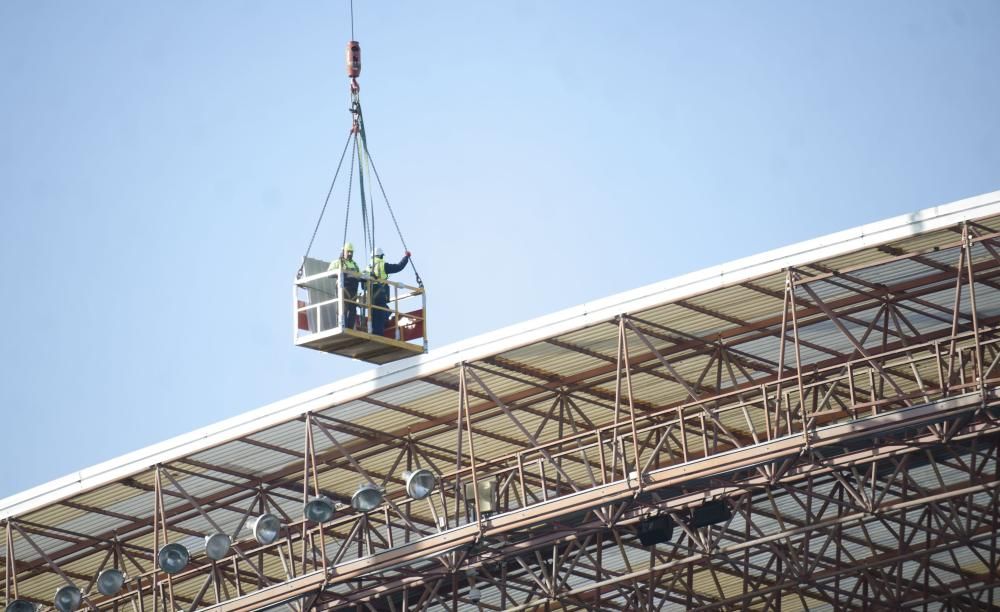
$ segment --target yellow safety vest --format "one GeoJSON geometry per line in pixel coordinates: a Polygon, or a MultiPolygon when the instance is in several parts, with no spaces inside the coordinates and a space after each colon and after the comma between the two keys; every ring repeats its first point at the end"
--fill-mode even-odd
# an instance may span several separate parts
{"type": "Polygon", "coordinates": [[[350,260],[346,260],[342,258],[338,258],[330,263],[328,270],[337,270],[342,268],[346,271],[358,273],[360,272],[357,262],[352,259],[350,260]]]}
{"type": "Polygon", "coordinates": [[[372,265],[367,272],[376,280],[385,280],[389,277],[385,270],[385,263],[383,258],[375,258],[372,265]]]}

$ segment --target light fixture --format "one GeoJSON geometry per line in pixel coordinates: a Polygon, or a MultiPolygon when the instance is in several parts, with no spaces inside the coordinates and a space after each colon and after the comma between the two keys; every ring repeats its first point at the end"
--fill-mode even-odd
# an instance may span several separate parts
{"type": "Polygon", "coordinates": [[[420,500],[429,496],[436,486],[437,479],[433,472],[429,469],[421,468],[412,472],[404,471],[403,474],[407,494],[414,499],[420,500]]]}
{"type": "Polygon", "coordinates": [[[82,601],[82,594],[79,588],[72,585],[66,585],[56,590],[53,603],[54,607],[60,612],[73,612],[78,609],[82,601]]]}
{"type": "Polygon", "coordinates": [[[351,505],[353,509],[359,512],[366,513],[370,512],[379,506],[383,500],[383,491],[377,486],[371,483],[367,483],[361,485],[351,498],[351,505]]]}
{"type": "MultiPolygon", "coordinates": [[[[496,496],[496,484],[494,480],[490,479],[486,480],[477,480],[474,486],[478,489],[479,507],[481,514],[486,515],[494,513],[497,509],[496,496]]],[[[476,499],[476,491],[474,490],[472,481],[465,483],[465,498],[468,505],[474,507],[476,499]]]]}
{"type": "Polygon", "coordinates": [[[470,584],[468,595],[469,600],[474,604],[478,604],[481,599],[482,594],[477,585],[478,578],[477,571],[473,568],[466,568],[466,577],[470,584]]]}
{"type": "Polygon", "coordinates": [[[168,574],[174,574],[183,570],[188,564],[190,557],[190,553],[183,545],[176,543],[164,545],[159,551],[157,556],[159,568],[168,574]]]}
{"type": "Polygon", "coordinates": [[[732,518],[732,513],[730,508],[726,505],[724,501],[718,500],[708,502],[699,507],[694,509],[691,515],[690,526],[694,528],[698,528],[710,525],[724,523],[732,518]]]}
{"type": "Polygon", "coordinates": [[[124,573],[120,570],[115,568],[109,568],[100,572],[96,579],[96,585],[99,592],[103,595],[108,596],[112,596],[118,593],[124,585],[125,579],[124,573]]]}
{"type": "Polygon", "coordinates": [[[281,522],[277,517],[271,514],[263,514],[254,520],[251,528],[254,537],[257,542],[263,545],[267,545],[272,543],[277,540],[281,529],[281,522]]]}
{"type": "Polygon", "coordinates": [[[227,534],[221,533],[216,533],[205,537],[205,553],[208,558],[215,561],[221,560],[227,556],[231,548],[231,539],[227,534]]]}
{"type": "Polygon", "coordinates": [[[36,612],[36,605],[25,600],[15,599],[5,606],[5,612],[36,612]]]}
{"type": "Polygon", "coordinates": [[[304,514],[305,518],[313,522],[321,523],[329,521],[333,517],[334,511],[334,506],[332,501],[326,496],[318,496],[311,499],[306,505],[304,509],[304,514]]]}
{"type": "Polygon", "coordinates": [[[674,522],[669,515],[662,515],[642,520],[637,527],[637,534],[641,545],[645,547],[650,547],[659,544],[669,542],[672,537],[674,528],[674,522]]]}
{"type": "Polygon", "coordinates": [[[468,595],[469,600],[473,603],[478,603],[481,599],[481,590],[476,586],[474,585],[469,588],[468,595]]]}

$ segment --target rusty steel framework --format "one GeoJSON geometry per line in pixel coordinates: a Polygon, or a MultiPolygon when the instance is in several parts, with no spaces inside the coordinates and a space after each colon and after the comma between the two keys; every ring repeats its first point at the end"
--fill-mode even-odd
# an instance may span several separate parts
{"type": "Polygon", "coordinates": [[[323,392],[293,405],[296,414],[160,460],[90,486],[42,492],[36,504],[0,503],[6,537],[3,560],[5,596],[51,606],[55,588],[70,583],[84,591],[83,607],[105,610],[445,610],[633,609],[637,610],[1000,609],[1000,394],[1000,192],[931,219],[917,214],[895,238],[855,240],[837,252],[801,251],[751,275],[648,302],[545,335],[440,367],[391,370],[396,379],[339,396],[323,392]],[[172,576],[157,568],[155,551],[170,541],[191,547],[192,563],[172,576]],[[281,538],[264,546],[247,536],[248,521],[267,511],[283,518],[281,538]],[[400,474],[419,468],[432,469],[439,481],[430,498],[409,499],[400,474]],[[197,539],[214,532],[229,533],[236,543],[228,558],[211,562],[197,549],[197,539]],[[385,503],[367,515],[351,510],[349,496],[363,482],[385,489],[385,503]],[[303,520],[302,507],[315,494],[337,501],[335,517],[320,525],[303,520]],[[110,566],[127,572],[126,588],[112,597],[94,591],[95,575],[110,566]]]}

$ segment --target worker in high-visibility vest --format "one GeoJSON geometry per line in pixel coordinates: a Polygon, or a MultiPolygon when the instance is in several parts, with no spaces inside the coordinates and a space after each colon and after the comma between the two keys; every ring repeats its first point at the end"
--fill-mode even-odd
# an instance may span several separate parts
{"type": "Polygon", "coordinates": [[[358,264],[353,258],[354,248],[352,242],[346,242],[344,246],[340,257],[330,263],[328,270],[342,270],[353,275],[343,274],[343,283],[344,293],[343,297],[344,311],[344,318],[343,325],[349,329],[354,329],[357,311],[357,300],[360,270],[358,264]]]}
{"type": "Polygon", "coordinates": [[[372,308],[372,333],[376,335],[383,335],[389,312],[387,307],[389,298],[390,288],[388,284],[378,281],[384,281],[388,279],[389,274],[394,274],[404,269],[409,261],[411,253],[407,250],[402,260],[397,264],[385,263],[384,258],[384,251],[380,248],[376,248],[372,261],[372,265],[365,272],[373,279],[371,300],[372,308]]]}

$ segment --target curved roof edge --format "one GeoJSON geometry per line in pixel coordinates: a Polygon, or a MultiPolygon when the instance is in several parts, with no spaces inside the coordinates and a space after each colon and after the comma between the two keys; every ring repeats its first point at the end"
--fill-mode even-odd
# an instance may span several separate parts
{"type": "Polygon", "coordinates": [[[140,472],[156,464],[168,462],[233,440],[296,418],[307,412],[324,409],[415,379],[448,369],[463,361],[473,361],[611,319],[620,314],[639,311],[778,271],[785,267],[800,265],[950,226],[962,221],[1000,214],[1000,190],[932,207],[743,258],[576,306],[441,347],[424,354],[386,365],[287,398],[73,473],[0,500],[0,519],[17,516],[140,472]]]}

